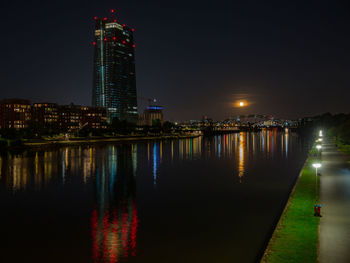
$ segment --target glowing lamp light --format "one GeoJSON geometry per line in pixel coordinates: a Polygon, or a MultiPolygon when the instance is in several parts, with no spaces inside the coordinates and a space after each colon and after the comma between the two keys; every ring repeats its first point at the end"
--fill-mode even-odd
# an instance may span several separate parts
{"type": "Polygon", "coordinates": [[[317,145],[316,147],[319,151],[322,147],[321,145],[317,145]]]}
{"type": "Polygon", "coordinates": [[[113,9],[111,9],[111,13],[114,13],[116,11],[113,9]]]}
{"type": "Polygon", "coordinates": [[[134,32],[136,30],[133,28],[130,30],[134,32]]]}
{"type": "Polygon", "coordinates": [[[94,20],[97,20],[99,18],[96,16],[95,15],[94,20]]]}
{"type": "Polygon", "coordinates": [[[244,106],[244,102],[239,102],[239,106],[242,107],[244,106]]]}
{"type": "Polygon", "coordinates": [[[320,168],[321,166],[321,164],[319,163],[315,163],[313,164],[312,164],[314,168],[320,168]]]}
{"type": "Polygon", "coordinates": [[[321,138],[319,138],[318,141],[322,142],[324,140],[321,138]]]}
{"type": "Polygon", "coordinates": [[[123,28],[124,27],[127,25],[123,24],[123,28]]]}
{"type": "Polygon", "coordinates": [[[93,42],[94,47],[96,44],[96,42],[93,42]]]}
{"type": "Polygon", "coordinates": [[[106,21],[108,19],[106,17],[102,20],[106,21]]]}
{"type": "Polygon", "coordinates": [[[104,38],[104,41],[107,41],[107,38],[104,38]]]}
{"type": "Polygon", "coordinates": [[[131,46],[134,48],[137,46],[134,44],[131,46]]]}
{"type": "Polygon", "coordinates": [[[116,40],[116,37],[113,37],[113,40],[116,40]]]}
{"type": "Polygon", "coordinates": [[[127,41],[122,41],[123,44],[127,43],[125,42],[127,41]]]}
{"type": "Polygon", "coordinates": [[[114,20],[115,24],[117,21],[118,20],[114,20]]]}

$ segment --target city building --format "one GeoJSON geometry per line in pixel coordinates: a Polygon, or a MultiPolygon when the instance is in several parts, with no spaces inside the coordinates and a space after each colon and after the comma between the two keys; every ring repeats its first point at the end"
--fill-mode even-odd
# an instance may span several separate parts
{"type": "Polygon", "coordinates": [[[41,127],[48,129],[55,129],[59,128],[58,117],[59,116],[58,111],[58,105],[55,103],[34,103],[32,107],[32,122],[35,123],[41,127]]]}
{"type": "Polygon", "coordinates": [[[31,106],[30,101],[21,99],[5,99],[0,101],[0,128],[4,129],[13,128],[18,129],[27,128],[29,123],[31,119],[31,106]]]}
{"type": "Polygon", "coordinates": [[[17,128],[15,129],[27,128],[31,122],[35,127],[43,129],[50,129],[59,132],[70,132],[79,130],[84,127],[88,127],[92,129],[107,129],[107,112],[106,108],[75,105],[73,103],[69,105],[60,105],[48,102],[36,103],[31,104],[29,100],[17,99],[5,99],[0,101],[0,129],[9,128],[17,128]]]}
{"type": "Polygon", "coordinates": [[[58,115],[59,129],[62,131],[68,131],[68,132],[80,129],[82,125],[82,115],[81,106],[76,105],[72,104],[59,106],[58,111],[58,115]]]}
{"type": "Polygon", "coordinates": [[[134,29],[124,24],[120,24],[114,16],[115,12],[111,10],[111,17],[99,18],[95,16],[94,47],[94,63],[93,82],[92,105],[96,107],[106,107],[109,122],[115,117],[132,122],[136,122],[138,117],[137,106],[135,67],[135,55],[134,51],[135,47],[133,35],[134,29]]]}
{"type": "Polygon", "coordinates": [[[139,117],[138,125],[142,126],[149,125],[147,126],[152,126],[154,120],[160,120],[161,125],[163,125],[163,107],[161,106],[150,105],[144,110],[143,114],[140,114],[139,117]]]}
{"type": "Polygon", "coordinates": [[[101,107],[89,107],[83,106],[82,108],[81,106],[82,116],[82,126],[86,126],[92,129],[106,129],[107,127],[107,113],[105,108],[101,107]]]}
{"type": "Polygon", "coordinates": [[[66,131],[70,132],[79,130],[85,127],[88,127],[92,129],[103,129],[107,128],[107,113],[105,108],[99,107],[94,107],[82,106],[71,104],[69,105],[59,106],[59,116],[58,120],[60,131],[66,131]]]}

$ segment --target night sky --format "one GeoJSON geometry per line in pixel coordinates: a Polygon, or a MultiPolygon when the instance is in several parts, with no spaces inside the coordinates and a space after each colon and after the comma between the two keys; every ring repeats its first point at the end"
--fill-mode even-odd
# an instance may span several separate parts
{"type": "MultiPolygon", "coordinates": [[[[1,98],[17,97],[29,99],[33,102],[50,101],[65,105],[71,102],[90,106],[92,86],[94,16],[105,17],[111,8],[116,9],[118,21],[135,28],[137,91],[140,97],[155,97],[165,108],[165,117],[171,120],[200,119],[204,114],[218,120],[239,114],[256,113],[292,118],[328,112],[349,112],[350,84],[350,4],[345,1],[211,1],[96,1],[92,3],[86,1],[2,1],[1,10],[2,37],[0,42],[1,54],[1,98]],[[241,98],[250,102],[249,108],[239,109],[232,107],[234,101],[241,98]]],[[[146,101],[140,101],[140,113],[146,101]]]]}

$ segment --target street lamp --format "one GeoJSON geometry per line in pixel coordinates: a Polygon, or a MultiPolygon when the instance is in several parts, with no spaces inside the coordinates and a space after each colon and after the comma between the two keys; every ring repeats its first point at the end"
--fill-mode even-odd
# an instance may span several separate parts
{"type": "Polygon", "coordinates": [[[316,175],[315,173],[316,177],[315,175],[316,180],[315,185],[315,202],[316,204],[318,199],[317,188],[317,175],[318,173],[317,172],[319,167],[320,169],[321,165],[320,163],[314,163],[312,164],[313,166],[316,170],[316,175]]]}
{"type": "Polygon", "coordinates": [[[321,145],[316,145],[316,147],[319,151],[322,147],[321,145]]]}
{"type": "Polygon", "coordinates": [[[322,130],[319,131],[319,136],[322,137],[323,135],[322,130]]]}
{"type": "Polygon", "coordinates": [[[314,169],[315,167],[316,169],[321,167],[321,164],[319,163],[314,163],[313,165],[314,169]]]}

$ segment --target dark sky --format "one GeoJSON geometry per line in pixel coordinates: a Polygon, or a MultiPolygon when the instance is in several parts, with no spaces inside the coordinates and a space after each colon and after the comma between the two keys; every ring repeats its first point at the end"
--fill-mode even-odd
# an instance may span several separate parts
{"type": "Polygon", "coordinates": [[[271,114],[281,117],[292,117],[306,116],[327,112],[349,112],[350,84],[350,5],[344,1],[248,1],[144,1],[68,1],[6,1],[1,2],[1,93],[0,98],[16,97],[27,98],[33,101],[50,101],[62,104],[71,103],[89,105],[91,100],[93,57],[92,45],[94,24],[93,16],[107,16],[110,8],[115,8],[120,22],[135,27],[137,88],[138,96],[158,98],[159,104],[164,105],[166,117],[171,120],[188,119],[199,119],[204,115],[219,119],[243,113],[256,113],[271,114]],[[252,103],[242,111],[232,107],[232,102],[241,97],[252,103]]]}

